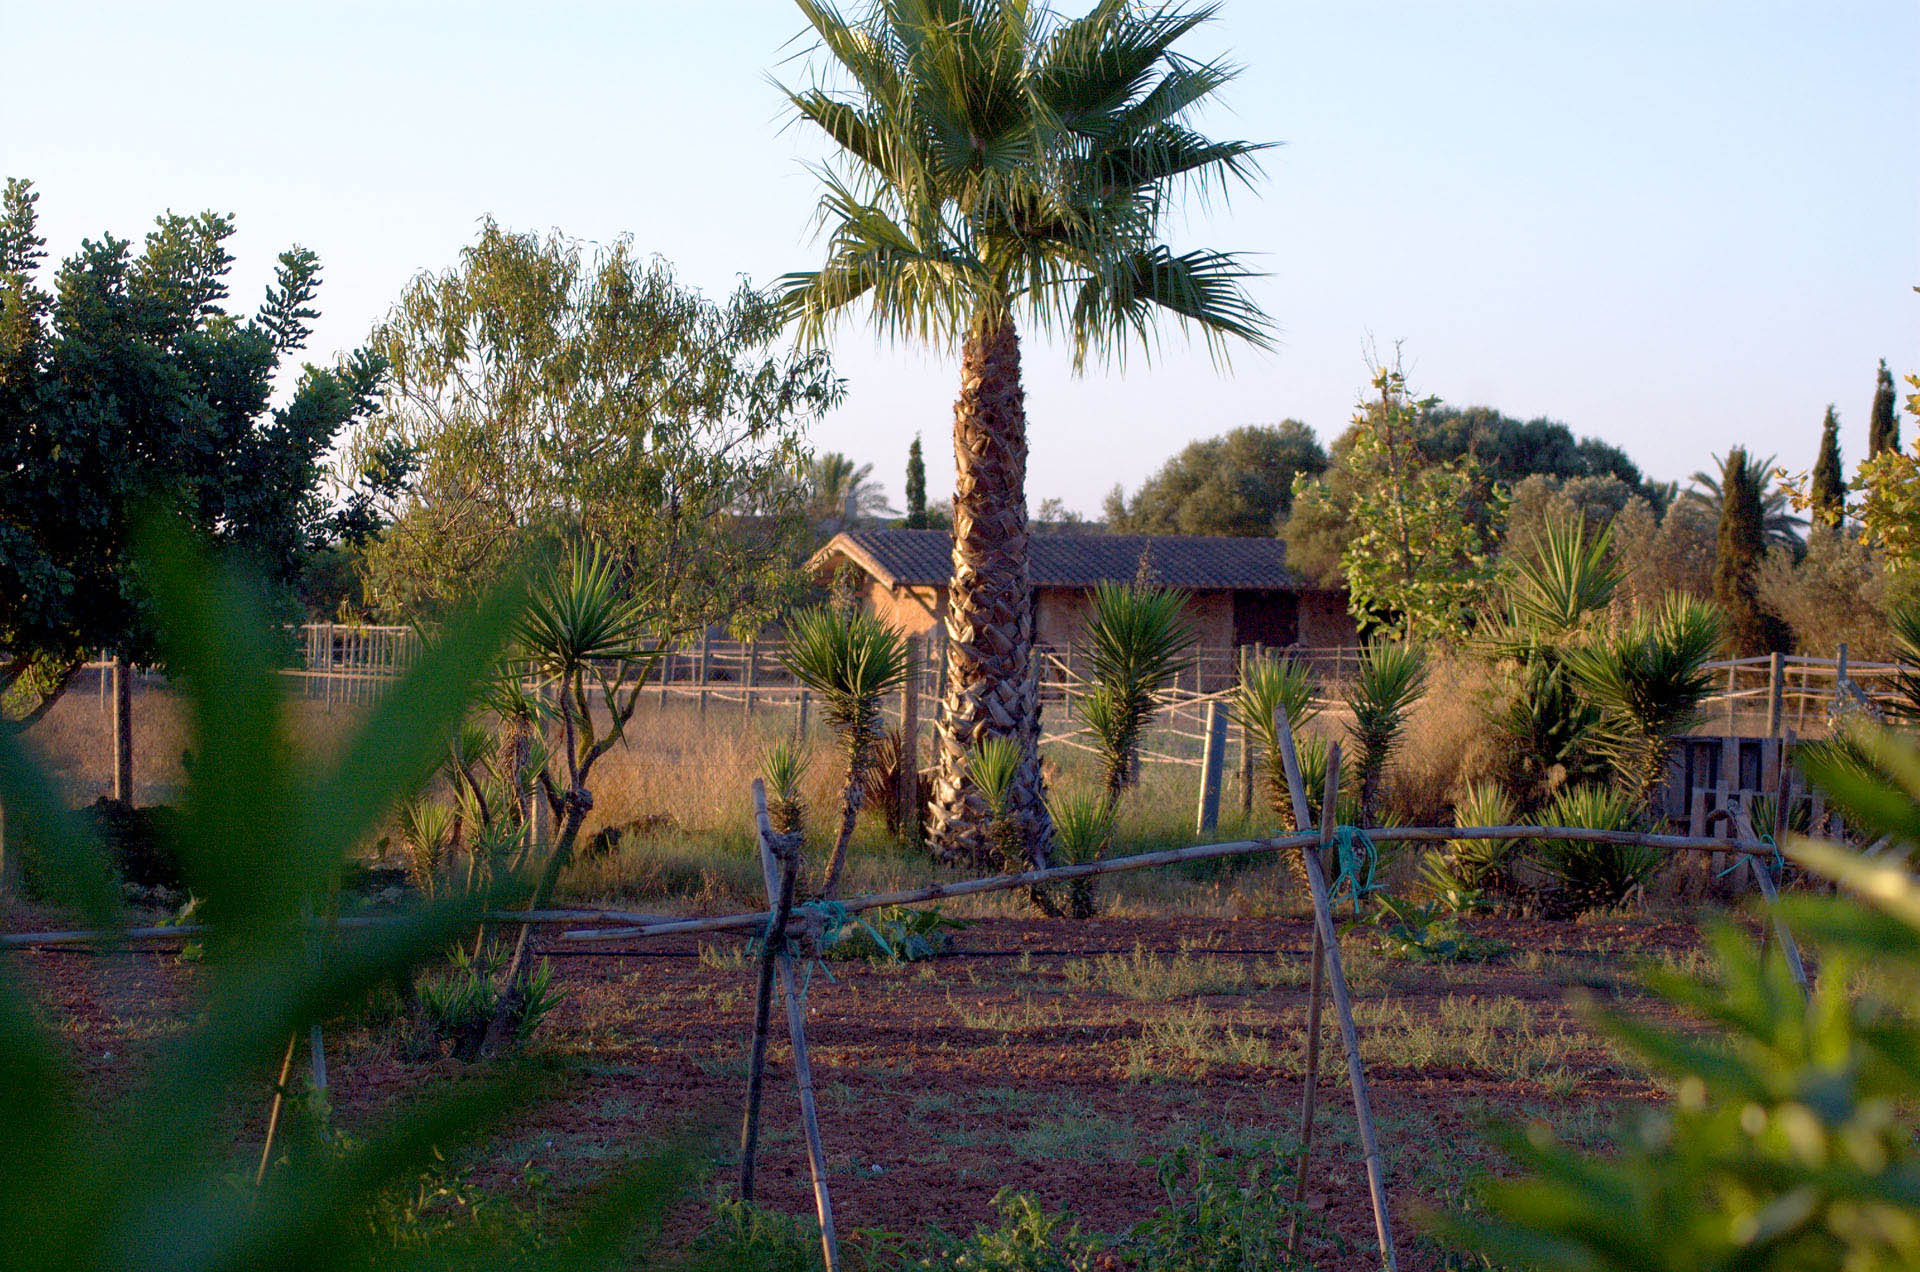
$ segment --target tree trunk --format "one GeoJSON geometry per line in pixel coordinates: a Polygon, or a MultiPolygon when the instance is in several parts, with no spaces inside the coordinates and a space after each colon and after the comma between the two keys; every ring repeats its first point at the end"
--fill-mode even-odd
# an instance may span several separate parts
{"type": "Polygon", "coordinates": [[[985,801],[968,777],[970,751],[985,736],[1015,738],[1023,757],[1009,794],[1008,814],[1020,826],[1030,858],[1043,864],[1053,844],[1039,764],[1037,683],[1031,657],[1033,614],[1025,485],[1027,448],[1018,341],[1010,316],[997,324],[968,338],[963,351],[961,391],[954,410],[955,481],[953,568],[946,621],[946,678],[931,815],[931,848],[942,860],[984,862],[994,854],[987,835],[991,817],[985,801]]]}

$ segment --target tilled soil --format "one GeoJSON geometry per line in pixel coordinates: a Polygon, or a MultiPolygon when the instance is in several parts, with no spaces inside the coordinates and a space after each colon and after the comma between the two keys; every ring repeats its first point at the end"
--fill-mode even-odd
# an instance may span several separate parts
{"type": "MultiPolygon", "coordinates": [[[[988,919],[960,935],[957,955],[906,967],[835,961],[810,974],[806,1023],[837,1219],[843,1234],[867,1227],[914,1236],[931,1224],[955,1233],[992,1220],[995,1193],[1016,1187],[1104,1232],[1128,1228],[1163,1199],[1148,1158],[1204,1134],[1242,1151],[1262,1137],[1292,1141],[1299,1129],[1309,926],[1303,919],[1103,919],[1082,923],[988,919]],[[1161,997],[1151,975],[1122,994],[1097,973],[1102,954],[1125,961],[1135,949],[1221,970],[1219,992],[1161,997]]],[[[1405,1268],[1439,1267],[1417,1234],[1420,1207],[1449,1204],[1487,1157],[1478,1131],[1490,1116],[1540,1118],[1572,1138],[1593,1139],[1622,1107],[1655,1099],[1658,1089],[1590,1033],[1569,994],[1630,995],[1633,956],[1680,956],[1697,944],[1691,925],[1645,921],[1562,924],[1484,919],[1472,930],[1512,945],[1507,958],[1471,968],[1415,965],[1387,958],[1365,933],[1346,938],[1361,1041],[1405,1268]]],[[[556,1074],[547,1095],[520,1112],[475,1169],[480,1183],[510,1191],[534,1168],[563,1190],[669,1138],[708,1135],[719,1176],[730,1177],[755,973],[736,942],[700,948],[685,940],[578,952],[547,944],[562,997],[535,1043],[556,1074]]],[[[98,1100],[130,1085],[192,1008],[192,969],[159,952],[109,960],[72,950],[17,956],[98,1100]]],[[[1311,1240],[1320,1267],[1378,1267],[1343,1052],[1329,1010],[1308,1201],[1319,1222],[1311,1240]]],[[[457,1061],[404,1062],[388,1030],[340,1029],[330,1040],[334,1110],[344,1125],[358,1125],[464,1073],[457,1061]]],[[[812,1211],[786,1032],[776,1010],[764,1114],[760,1202],[795,1215],[812,1211]]],[[[259,1136],[257,1107],[234,1110],[236,1157],[259,1136]]],[[[42,915],[13,911],[6,928],[55,926],[42,915]]]]}

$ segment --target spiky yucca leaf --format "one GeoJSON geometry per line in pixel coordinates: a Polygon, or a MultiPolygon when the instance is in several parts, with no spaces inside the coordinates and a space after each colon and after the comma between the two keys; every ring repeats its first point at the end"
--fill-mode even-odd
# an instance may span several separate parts
{"type": "MultiPolygon", "coordinates": [[[[1537,842],[1532,862],[1556,881],[1553,895],[1548,898],[1550,911],[1563,917],[1595,909],[1610,909],[1623,903],[1666,864],[1667,854],[1656,848],[1550,839],[1537,842]]],[[[1631,831],[1645,829],[1633,797],[1607,787],[1577,786],[1559,792],[1538,819],[1538,825],[1631,831]]]]}
{"type": "Polygon", "coordinates": [[[1088,645],[1093,687],[1081,700],[1081,717],[1102,759],[1104,784],[1112,799],[1137,780],[1140,738],[1158,710],[1158,695],[1173,685],[1177,677],[1193,665],[1190,652],[1198,637],[1184,616],[1189,598],[1181,592],[1144,584],[1119,585],[1103,582],[1097,588],[1084,631],[1088,645]]]}
{"type": "Polygon", "coordinates": [[[1277,718],[1282,707],[1296,734],[1318,713],[1315,678],[1307,665],[1287,657],[1249,660],[1242,667],[1240,678],[1228,703],[1230,717],[1244,729],[1259,749],[1259,766],[1271,809],[1286,828],[1294,828],[1293,810],[1284,770],[1277,718]]]}
{"type": "Polygon", "coordinates": [[[783,739],[771,745],[762,761],[761,774],[767,792],[769,819],[775,832],[784,835],[803,834],[805,813],[802,785],[811,763],[811,752],[804,743],[783,739]]]}
{"type": "Polygon", "coordinates": [[[1713,684],[1706,667],[1719,650],[1723,627],[1719,611],[1708,603],[1673,593],[1651,617],[1638,617],[1617,633],[1565,651],[1564,662],[1584,692],[1603,710],[1602,747],[1629,791],[1643,803],[1649,800],[1665,777],[1671,737],[1691,729],[1713,684]]]}
{"type": "Polygon", "coordinates": [[[1391,753],[1398,745],[1410,709],[1426,693],[1427,667],[1425,652],[1416,646],[1377,642],[1365,649],[1347,693],[1347,704],[1354,717],[1348,729],[1354,742],[1354,757],[1362,816],[1370,819],[1376,815],[1379,786],[1391,753]]]}

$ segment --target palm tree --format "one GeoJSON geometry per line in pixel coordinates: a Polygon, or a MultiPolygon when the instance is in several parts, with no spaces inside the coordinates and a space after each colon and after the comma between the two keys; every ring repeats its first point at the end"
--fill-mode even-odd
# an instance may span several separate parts
{"type": "Polygon", "coordinates": [[[872,480],[872,464],[859,464],[840,452],[828,451],[815,454],[803,462],[799,473],[809,517],[814,522],[843,527],[862,518],[891,515],[884,489],[872,480]]]}
{"type": "Polygon", "coordinates": [[[866,772],[883,730],[882,695],[905,680],[907,669],[904,641],[895,630],[863,610],[844,615],[827,607],[804,612],[791,621],[783,662],[797,679],[821,696],[823,717],[841,738],[847,759],[840,826],[821,887],[822,897],[833,898],[863,798],[866,772]]]}
{"type": "Polygon", "coordinates": [[[934,847],[946,858],[980,855],[987,809],[968,776],[969,755],[984,735],[1012,736],[1022,752],[1010,806],[1043,860],[1051,838],[1039,767],[1025,480],[1027,441],[1016,316],[1071,344],[1076,371],[1092,360],[1119,359],[1134,337],[1150,349],[1154,318],[1163,311],[1202,333],[1218,359],[1233,339],[1268,345],[1270,322],[1244,290],[1249,271],[1233,256],[1203,249],[1175,254],[1161,235],[1182,191],[1218,194],[1255,174],[1255,143],[1206,139],[1188,122],[1236,72],[1226,63],[1182,58],[1171,47],[1211,12],[1106,0],[1075,21],[1026,0],[871,0],[851,19],[821,0],[797,0],[827,55],[818,82],[787,94],[799,117],[820,127],[839,149],[819,171],[828,257],[822,267],[785,276],[782,293],[802,339],[818,339],[863,299],[879,333],[961,353],[961,388],[954,415],[956,466],[953,565],[947,622],[947,672],[932,813],[934,847]]]}

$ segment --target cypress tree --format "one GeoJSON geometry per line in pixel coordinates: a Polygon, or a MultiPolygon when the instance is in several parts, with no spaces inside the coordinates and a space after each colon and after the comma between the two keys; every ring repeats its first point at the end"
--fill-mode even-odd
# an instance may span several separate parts
{"type": "Polygon", "coordinates": [[[1898,451],[1900,447],[1899,430],[1895,408],[1895,393],[1893,380],[1885,359],[1881,359],[1878,366],[1876,388],[1869,423],[1869,459],[1887,451],[1898,451]]]}
{"type": "Polygon", "coordinates": [[[1726,615],[1728,651],[1735,657],[1746,657],[1787,648],[1786,629],[1779,619],[1764,609],[1758,598],[1757,573],[1765,549],[1764,512],[1766,467],[1752,460],[1743,447],[1733,447],[1722,461],[1721,489],[1722,495],[1713,586],[1714,598],[1726,615]]]}
{"type": "Polygon", "coordinates": [[[910,445],[906,469],[905,488],[906,515],[904,524],[907,529],[927,529],[930,525],[926,505],[926,474],[920,438],[916,435],[910,445]]]}
{"type": "Polygon", "coordinates": [[[1830,404],[1826,410],[1817,458],[1812,470],[1810,493],[1813,519],[1817,524],[1833,527],[1839,526],[1844,516],[1846,484],[1844,479],[1838,437],[1838,421],[1835,407],[1830,404]]]}

